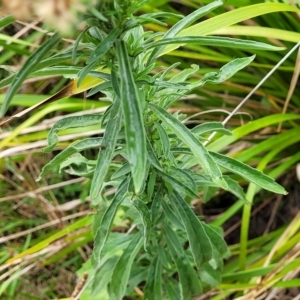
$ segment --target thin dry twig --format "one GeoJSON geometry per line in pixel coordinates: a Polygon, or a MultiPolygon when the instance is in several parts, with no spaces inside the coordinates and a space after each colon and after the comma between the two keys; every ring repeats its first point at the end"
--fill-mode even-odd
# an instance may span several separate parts
{"type": "MultiPolygon", "coordinates": [[[[282,114],[285,114],[289,105],[290,101],[296,87],[298,80],[300,72],[300,47],[299,47],[296,60],[295,66],[293,74],[290,85],[287,96],[285,100],[284,106],[282,112],[282,114]]],[[[282,122],[280,122],[278,126],[278,127],[277,131],[280,132],[282,127],[282,122]]]]}
{"type": "MultiPolygon", "coordinates": [[[[222,123],[223,125],[227,124],[227,123],[232,117],[247,101],[256,91],[258,89],[263,85],[266,81],[278,68],[294,51],[300,47],[300,42],[298,42],[281,60],[277,63],[265,77],[261,80],[241,102],[235,108],[225,119],[222,123]]],[[[216,134],[216,132],[213,132],[203,144],[206,145],[211,141],[216,134]]]]}
{"type": "Polygon", "coordinates": [[[29,197],[35,198],[36,195],[43,192],[69,185],[82,182],[87,179],[86,178],[80,177],[81,178],[77,178],[69,180],[54,184],[45,186],[32,191],[14,195],[9,196],[0,198],[0,202],[1,202],[18,199],[20,198],[29,197]]]}
{"type": "Polygon", "coordinates": [[[84,211],[73,214],[59,219],[53,220],[49,222],[21,232],[7,236],[1,237],[0,240],[0,244],[20,237],[37,231],[42,229],[56,225],[63,221],[67,221],[78,217],[85,216],[91,213],[90,209],[86,211],[84,211]]]}

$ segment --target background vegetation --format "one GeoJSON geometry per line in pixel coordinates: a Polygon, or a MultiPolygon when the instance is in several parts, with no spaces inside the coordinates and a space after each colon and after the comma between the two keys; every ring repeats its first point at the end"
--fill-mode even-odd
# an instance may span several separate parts
{"type": "MultiPolygon", "coordinates": [[[[234,134],[230,136],[218,137],[207,147],[213,151],[220,151],[255,167],[279,181],[289,193],[286,197],[259,190],[241,181],[247,191],[248,199],[252,199],[253,207],[245,206],[243,202],[222,191],[217,191],[206,205],[204,197],[193,202],[195,212],[211,224],[223,226],[226,240],[230,246],[231,255],[225,262],[221,283],[215,289],[208,289],[196,299],[275,299],[296,299],[299,294],[300,237],[299,198],[300,186],[297,177],[297,164],[300,159],[299,146],[300,91],[299,86],[300,55],[297,49],[285,61],[251,97],[227,126],[234,134]]],[[[55,122],[63,117],[90,112],[104,112],[108,103],[97,101],[97,95],[88,99],[85,92],[73,97],[54,102],[28,115],[16,119],[1,128],[0,149],[1,172],[0,179],[1,224],[0,291],[2,299],[69,299],[82,288],[85,270],[89,270],[88,260],[92,252],[91,221],[87,179],[66,173],[52,174],[39,182],[35,181],[44,165],[61,149],[78,139],[104,133],[94,124],[86,128],[73,128],[62,131],[60,141],[53,153],[42,153],[41,149],[47,145],[46,138],[48,132],[55,122]]],[[[222,20],[222,28],[216,30],[208,25],[209,31],[202,34],[231,36],[265,42],[287,48],[280,52],[257,51],[255,60],[246,68],[222,84],[203,87],[174,105],[171,110],[185,112],[190,128],[207,120],[222,121],[262,79],[300,39],[299,29],[300,17],[296,2],[286,2],[286,12],[282,9],[258,16],[235,25],[222,20]]],[[[8,76],[19,70],[31,52],[47,39],[42,25],[35,21],[28,23],[19,21],[12,23],[12,19],[4,18],[1,22],[0,45],[2,49],[0,60],[1,87],[5,94],[8,76]]],[[[193,64],[199,64],[200,70],[194,75],[196,79],[208,72],[216,70],[234,58],[250,56],[254,52],[225,48],[187,45],[164,55],[160,67],[165,68],[176,62],[180,62],[175,71],[179,72],[193,64]]],[[[64,69],[65,76],[57,76],[57,70],[43,74],[43,78],[30,78],[23,84],[19,95],[13,99],[8,115],[32,106],[66,86],[73,74],[64,69]]],[[[161,11],[187,15],[203,4],[211,1],[161,1],[155,0],[144,6],[142,11],[149,13],[161,11]]],[[[241,9],[240,16],[251,9],[247,5],[265,1],[228,1],[222,6],[210,13],[208,19],[236,9],[241,9]]],[[[127,232],[129,228],[120,212],[115,221],[112,230],[115,234],[127,232]]],[[[140,299],[143,295],[142,287],[136,286],[130,293],[130,299],[140,299]]],[[[165,31],[166,27],[156,24],[147,24],[146,28],[154,31],[165,31]]],[[[58,45],[63,50],[74,42],[73,36],[58,45]]],[[[170,26],[177,20],[170,18],[167,22],[170,26]]],[[[80,299],[89,299],[86,292],[80,299]]],[[[1,102],[5,95],[0,95],[1,102]]]]}

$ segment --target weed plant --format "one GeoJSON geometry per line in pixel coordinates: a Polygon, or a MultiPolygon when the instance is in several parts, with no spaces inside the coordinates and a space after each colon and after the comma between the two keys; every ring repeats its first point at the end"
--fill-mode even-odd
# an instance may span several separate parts
{"type": "Polygon", "coordinates": [[[91,88],[87,96],[102,94],[101,99],[111,104],[103,114],[88,114],[63,118],[54,125],[48,134],[46,152],[52,151],[58,143],[58,132],[67,129],[96,125],[105,130],[103,136],[91,137],[74,142],[44,166],[38,180],[54,170],[64,171],[89,179],[90,204],[93,209],[93,228],[94,246],[91,260],[82,268],[81,273],[87,270],[88,278],[82,289],[75,295],[74,299],[121,299],[138,291],[143,294],[145,299],[189,299],[204,292],[210,287],[220,285],[224,259],[230,255],[224,239],[221,227],[205,223],[193,210],[191,200],[199,198],[199,192],[203,193],[203,202],[207,202],[218,189],[229,191],[246,205],[250,205],[246,195],[236,179],[242,177],[255,185],[278,194],[286,194],[285,189],[261,172],[239,161],[214,151],[209,151],[206,146],[209,141],[209,134],[216,132],[226,135],[232,135],[221,122],[206,122],[191,129],[184,124],[185,115],[178,113],[172,114],[167,110],[176,102],[195,89],[200,89],[207,83],[217,84],[226,80],[253,61],[255,56],[236,58],[225,65],[217,72],[208,72],[200,79],[193,78],[200,68],[195,64],[175,74],[176,63],[163,70],[157,68],[158,58],[175,47],[185,44],[197,44],[213,47],[228,47],[238,49],[275,51],[281,48],[258,42],[220,37],[190,36],[177,36],[180,32],[222,4],[222,1],[216,1],[198,9],[186,17],[167,12],[136,14],[146,1],[123,0],[102,1],[85,15],[87,27],[78,37],[74,45],[62,52],[44,59],[46,55],[62,39],[57,32],[32,54],[18,73],[5,80],[11,84],[1,109],[1,116],[5,114],[12,99],[24,80],[31,74],[37,75],[39,71],[50,72],[50,65],[59,72],[58,62],[73,59],[73,66],[64,67],[77,78],[68,88],[73,93],[86,84],[91,88]],[[146,31],[143,26],[150,23],[164,25],[163,20],[170,17],[179,20],[166,33],[146,31]],[[126,233],[111,232],[111,228],[116,219],[126,220],[129,228],[126,233]],[[94,148],[98,153],[94,160],[86,157],[81,152],[94,148]],[[76,66],[77,61],[85,61],[85,66],[76,66]],[[227,172],[237,175],[233,178],[227,172]]]}

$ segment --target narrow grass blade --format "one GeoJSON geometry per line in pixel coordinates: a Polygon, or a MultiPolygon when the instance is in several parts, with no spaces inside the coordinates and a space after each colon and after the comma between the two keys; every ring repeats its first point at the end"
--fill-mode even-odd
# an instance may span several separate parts
{"type": "MultiPolygon", "coordinates": [[[[181,31],[177,36],[204,36],[212,33],[220,29],[252,18],[258,16],[266,14],[275,12],[279,12],[290,11],[299,12],[299,9],[293,6],[285,4],[277,3],[260,3],[239,8],[216,16],[208,19],[198,24],[189,27],[181,31]]],[[[162,55],[171,51],[179,47],[178,43],[177,45],[172,45],[166,46],[163,50],[159,55],[162,55]]]]}
{"type": "Polygon", "coordinates": [[[254,41],[231,38],[212,36],[214,37],[186,36],[180,37],[168,38],[153,42],[145,45],[145,49],[149,49],[173,44],[178,44],[182,45],[187,44],[200,44],[201,46],[224,47],[229,47],[233,49],[254,50],[260,50],[275,51],[284,50],[284,47],[279,47],[271,45],[264,43],[254,41]]]}
{"type": "Polygon", "coordinates": [[[14,22],[15,19],[11,16],[6,16],[0,19],[0,28],[4,27],[14,22]]]}
{"type": "Polygon", "coordinates": [[[291,31],[282,29],[265,27],[261,26],[253,26],[237,25],[219,29],[212,34],[216,35],[224,35],[245,36],[249,36],[262,37],[270,39],[271,38],[298,43],[300,39],[300,33],[295,31],[291,31]]]}
{"type": "Polygon", "coordinates": [[[3,117],[5,114],[13,97],[16,93],[23,82],[29,74],[33,71],[36,66],[42,59],[53,47],[53,46],[59,42],[60,38],[59,34],[56,33],[46,41],[46,43],[41,46],[40,47],[37,51],[32,54],[24,64],[22,68],[18,73],[18,76],[15,77],[12,83],[9,88],[4,101],[1,107],[0,112],[0,117],[3,117]]]}
{"type": "MultiPolygon", "coordinates": [[[[218,0],[213,2],[212,3],[198,9],[190,14],[186,17],[182,19],[169,29],[169,30],[164,36],[162,39],[171,38],[178,34],[181,31],[185,28],[193,23],[203,16],[204,16],[216,8],[222,5],[223,1],[218,0]]],[[[162,51],[165,47],[161,47],[154,49],[151,54],[148,61],[148,64],[151,64],[162,51]]]]}

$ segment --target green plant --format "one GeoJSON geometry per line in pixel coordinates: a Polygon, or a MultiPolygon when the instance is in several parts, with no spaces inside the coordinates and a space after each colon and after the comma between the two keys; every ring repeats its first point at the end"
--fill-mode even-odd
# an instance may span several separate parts
{"type": "MultiPolygon", "coordinates": [[[[142,25],[149,22],[161,24],[161,19],[169,16],[182,18],[169,13],[155,13],[138,16],[132,15],[143,3],[139,1],[105,1],[99,6],[92,16],[87,16],[88,28],[80,35],[72,48],[47,60],[54,64],[55,59],[71,58],[75,61],[84,57],[87,63],[83,68],[67,67],[77,74],[79,87],[87,75],[96,77],[101,81],[90,90],[89,96],[101,92],[111,104],[103,115],[95,114],[64,118],[53,126],[48,136],[48,146],[44,151],[52,151],[58,142],[57,133],[68,128],[100,125],[105,131],[103,137],[94,137],[74,142],[43,167],[39,179],[54,169],[66,169],[72,174],[89,178],[91,204],[95,209],[93,226],[94,236],[94,249],[91,262],[83,268],[89,271],[89,281],[94,297],[121,299],[125,295],[129,295],[140,283],[145,282],[144,291],[146,299],[189,299],[194,295],[200,294],[207,286],[214,286],[220,284],[222,269],[222,261],[229,253],[220,228],[206,223],[196,216],[191,208],[191,200],[198,197],[200,191],[204,193],[203,201],[207,201],[218,188],[228,190],[246,203],[247,199],[237,181],[221,172],[224,168],[261,187],[276,193],[285,194],[285,190],[264,174],[236,160],[206,149],[202,142],[207,140],[207,133],[216,132],[231,135],[220,122],[208,122],[190,129],[183,124],[184,115],[177,113],[173,115],[166,110],[175,102],[194,89],[200,88],[206,83],[221,83],[254,60],[254,56],[235,59],[216,72],[207,73],[199,80],[189,79],[199,71],[196,65],[175,74],[177,63],[162,71],[157,70],[156,60],[166,50],[166,46],[173,44],[199,43],[203,45],[230,47],[250,50],[279,50],[280,48],[257,42],[215,37],[175,36],[182,30],[215,8],[221,5],[223,1],[216,1],[180,20],[165,34],[144,31],[142,25]],[[130,228],[126,234],[110,233],[111,227],[116,218],[129,221],[130,228]],[[89,159],[79,153],[89,149],[99,150],[97,159],[89,159]],[[115,193],[106,193],[111,188],[115,193]]],[[[37,72],[45,66],[44,56],[59,40],[59,34],[52,37],[32,55],[17,76],[12,76],[12,82],[1,110],[3,115],[22,81],[33,71],[37,72]]]]}

